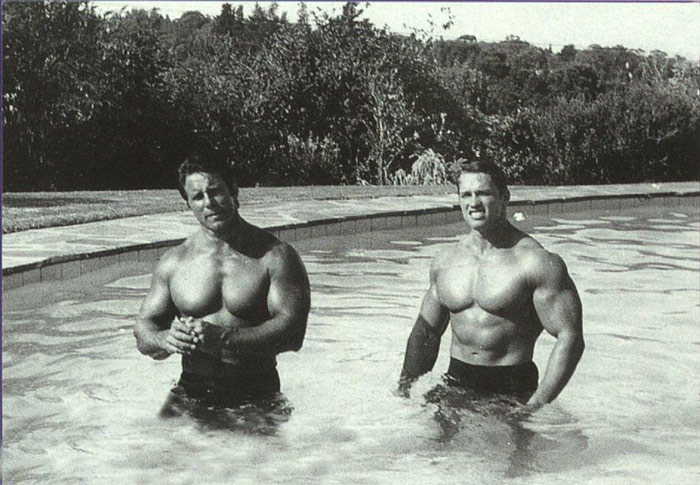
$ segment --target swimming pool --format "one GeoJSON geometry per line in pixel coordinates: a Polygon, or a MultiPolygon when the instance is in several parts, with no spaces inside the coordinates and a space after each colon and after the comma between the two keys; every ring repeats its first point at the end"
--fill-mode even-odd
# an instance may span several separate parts
{"type": "MultiPolygon", "coordinates": [[[[696,207],[571,214],[549,219],[527,219],[521,224],[534,230],[544,246],[564,257],[582,295],[587,350],[575,376],[555,404],[544,408],[526,423],[527,439],[525,445],[513,429],[492,415],[462,412],[459,432],[449,441],[443,441],[433,405],[426,405],[421,395],[437,383],[447,366],[449,337],[446,333],[435,371],[419,381],[410,400],[400,399],[394,392],[408,336],[425,289],[430,259],[464,229],[460,224],[295,242],[309,270],[313,290],[312,307],[304,349],[278,357],[283,390],[294,409],[291,417],[271,427],[244,410],[232,417],[235,431],[208,426],[188,417],[162,420],[156,415],[180,369],[175,357],[158,363],[138,354],[130,329],[151,278],[134,265],[101,270],[76,280],[7,291],[3,296],[3,477],[6,483],[165,483],[555,483],[695,483],[700,472],[698,456],[700,371],[699,332],[700,218],[696,207]]],[[[536,349],[535,359],[542,370],[554,340],[543,336],[536,349]]]]}

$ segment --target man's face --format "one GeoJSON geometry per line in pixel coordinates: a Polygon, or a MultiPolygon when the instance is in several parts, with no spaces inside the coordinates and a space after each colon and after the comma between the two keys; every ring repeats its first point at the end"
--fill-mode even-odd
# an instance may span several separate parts
{"type": "Polygon", "coordinates": [[[199,223],[206,228],[216,233],[222,230],[226,223],[234,219],[237,213],[238,205],[222,178],[216,174],[200,172],[196,172],[187,176],[184,186],[188,204],[199,223]]]}
{"type": "Polygon", "coordinates": [[[459,194],[460,206],[465,220],[470,228],[480,232],[494,226],[497,222],[505,219],[508,200],[508,192],[501,194],[494,183],[490,175],[482,173],[461,173],[459,180],[459,194]]]}

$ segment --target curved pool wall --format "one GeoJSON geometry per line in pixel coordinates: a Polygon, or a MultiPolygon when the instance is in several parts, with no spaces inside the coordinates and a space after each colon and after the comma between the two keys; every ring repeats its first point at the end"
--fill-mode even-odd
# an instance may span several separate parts
{"type": "MultiPolygon", "coordinates": [[[[383,230],[449,224],[463,220],[455,194],[450,196],[424,197],[419,196],[366,199],[359,204],[355,201],[300,201],[299,204],[316,205],[305,209],[308,220],[284,224],[257,223],[284,241],[291,242],[318,237],[353,234],[383,230]],[[336,215],[324,205],[347,206],[336,215]],[[356,213],[352,213],[356,205],[363,205],[356,213]]],[[[595,210],[616,210],[634,207],[669,207],[693,205],[700,210],[700,182],[630,185],[546,187],[511,187],[512,195],[508,210],[510,217],[519,212],[526,218],[533,215],[550,215],[595,210]]],[[[172,238],[137,244],[128,244],[85,252],[52,255],[24,264],[5,264],[7,240],[16,236],[9,234],[4,236],[2,289],[12,289],[39,282],[71,279],[104,267],[127,262],[139,262],[152,267],[167,249],[182,242],[184,237],[172,238]]],[[[43,229],[14,233],[41,237],[43,229]]],[[[48,238],[42,243],[50,247],[52,241],[48,238]]],[[[274,211],[275,207],[265,206],[267,212],[274,211]]],[[[81,225],[71,226],[79,233],[81,225]]],[[[103,225],[116,222],[103,220],[103,225]]],[[[241,212],[249,220],[243,207],[241,212]]]]}

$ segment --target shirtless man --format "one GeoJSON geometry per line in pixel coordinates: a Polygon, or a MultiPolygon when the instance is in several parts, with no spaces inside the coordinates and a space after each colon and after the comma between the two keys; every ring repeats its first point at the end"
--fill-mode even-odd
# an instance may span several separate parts
{"type": "Polygon", "coordinates": [[[452,327],[451,360],[445,379],[447,385],[470,389],[480,395],[508,395],[527,405],[526,409],[534,409],[554,400],[566,385],[583,353],[582,312],[579,296],[563,261],[558,255],[548,252],[533,238],[511,225],[506,218],[506,209],[510,196],[503,172],[493,163],[480,161],[462,164],[457,182],[461,211],[470,231],[461,241],[447,248],[433,260],[430,272],[430,286],[423,300],[419,315],[408,340],[399,388],[404,395],[408,395],[412,382],[433,368],[437,358],[441,337],[450,322],[452,327]],[[535,343],[543,329],[557,338],[542,381],[538,387],[538,370],[532,360],[535,343]]]}
{"type": "Polygon", "coordinates": [[[190,397],[209,406],[235,406],[241,403],[275,397],[281,388],[276,366],[276,354],[300,349],[304,338],[310,303],[309,281],[303,263],[293,248],[267,232],[245,221],[238,213],[237,189],[229,175],[229,167],[196,157],[184,162],[179,169],[179,190],[200,225],[199,230],[181,244],[165,253],[154,271],[150,290],[142,305],[134,331],[139,352],[158,360],[177,354],[182,355],[182,372],[178,385],[171,392],[168,403],[190,397]]]}

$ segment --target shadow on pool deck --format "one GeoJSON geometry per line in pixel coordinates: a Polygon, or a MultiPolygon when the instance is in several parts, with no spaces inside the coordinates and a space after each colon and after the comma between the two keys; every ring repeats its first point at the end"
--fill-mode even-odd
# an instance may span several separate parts
{"type": "MultiPolygon", "coordinates": [[[[198,222],[187,212],[176,212],[25,231],[3,235],[2,244],[3,287],[9,289],[40,281],[68,279],[122,261],[141,261],[152,265],[167,248],[176,244],[196,230],[198,222]]],[[[291,242],[307,238],[413,226],[444,224],[461,220],[456,194],[439,196],[419,195],[407,197],[383,197],[367,199],[319,200],[300,200],[241,206],[241,215],[252,223],[267,228],[282,239],[291,242]]],[[[652,204],[658,206],[688,204],[688,199],[700,196],[700,182],[590,186],[540,187],[511,186],[511,212],[520,211],[526,214],[551,214],[596,209],[614,209],[652,204]]]]}

